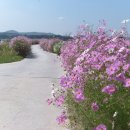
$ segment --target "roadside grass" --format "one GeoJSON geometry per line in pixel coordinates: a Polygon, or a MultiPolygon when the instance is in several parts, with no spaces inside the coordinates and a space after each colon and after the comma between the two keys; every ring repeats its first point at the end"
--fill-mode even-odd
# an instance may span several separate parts
{"type": "Polygon", "coordinates": [[[5,44],[0,45],[0,63],[7,63],[19,61],[23,59],[23,57],[18,55],[13,49],[12,47],[11,49],[7,43],[3,43],[5,44]]]}
{"type": "Polygon", "coordinates": [[[57,42],[59,43],[55,43],[53,46],[53,53],[58,54],[56,55],[60,55],[61,51],[61,47],[63,46],[63,42],[57,42]]]}

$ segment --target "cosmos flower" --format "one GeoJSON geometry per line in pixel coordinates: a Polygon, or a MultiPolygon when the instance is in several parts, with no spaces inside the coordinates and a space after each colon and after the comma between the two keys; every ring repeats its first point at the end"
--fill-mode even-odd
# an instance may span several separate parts
{"type": "Polygon", "coordinates": [[[125,77],[124,73],[118,73],[120,74],[116,75],[115,80],[119,81],[123,83],[124,83],[125,79],[125,77]]]}
{"type": "Polygon", "coordinates": [[[56,121],[57,121],[59,125],[64,125],[66,121],[67,117],[65,113],[63,111],[61,115],[57,117],[56,121]]]}
{"type": "Polygon", "coordinates": [[[99,105],[95,102],[94,101],[91,105],[92,110],[95,111],[99,110],[99,105]]]}
{"type": "Polygon", "coordinates": [[[109,85],[105,87],[102,89],[102,92],[106,93],[110,95],[111,95],[117,91],[116,86],[114,85],[109,85]]]}
{"type": "Polygon", "coordinates": [[[93,129],[96,130],[107,130],[107,129],[106,125],[102,124],[100,124],[95,128],[93,129]]]}
{"type": "Polygon", "coordinates": [[[106,73],[110,76],[116,73],[117,69],[117,67],[115,66],[111,66],[107,68],[106,69],[106,73]]]}
{"type": "Polygon", "coordinates": [[[48,106],[49,105],[53,103],[53,99],[51,98],[52,99],[47,99],[48,106]]]}
{"type": "Polygon", "coordinates": [[[130,78],[126,78],[128,79],[125,79],[125,87],[128,88],[130,87],[130,78]]]}
{"type": "Polygon", "coordinates": [[[64,102],[65,98],[64,96],[63,96],[58,97],[55,101],[55,104],[59,107],[60,105],[61,107],[64,102]]]}
{"type": "Polygon", "coordinates": [[[77,101],[81,101],[85,99],[83,92],[83,90],[79,88],[80,89],[76,89],[74,93],[74,96],[77,101]]]}

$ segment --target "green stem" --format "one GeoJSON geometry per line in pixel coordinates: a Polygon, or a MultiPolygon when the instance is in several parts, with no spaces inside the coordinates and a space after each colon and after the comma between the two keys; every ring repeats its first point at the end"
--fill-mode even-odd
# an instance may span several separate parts
{"type": "Polygon", "coordinates": [[[83,109],[81,105],[79,104],[78,104],[80,109],[83,114],[87,119],[92,126],[93,127],[94,127],[93,123],[90,121],[86,114],[82,109],[83,109]]]}

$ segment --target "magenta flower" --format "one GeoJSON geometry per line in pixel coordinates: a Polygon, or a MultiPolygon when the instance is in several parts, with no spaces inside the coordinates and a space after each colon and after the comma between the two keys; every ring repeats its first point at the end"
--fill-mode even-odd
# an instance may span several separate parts
{"type": "Polygon", "coordinates": [[[53,99],[47,99],[48,106],[49,105],[53,103],[53,99]]]}
{"type": "Polygon", "coordinates": [[[118,81],[122,82],[123,84],[125,80],[125,76],[124,73],[121,73],[117,75],[115,79],[118,81]]]}
{"type": "Polygon", "coordinates": [[[66,89],[71,87],[69,83],[70,83],[70,81],[69,77],[65,76],[63,76],[62,78],[61,76],[60,84],[63,88],[67,88],[66,89]]]}
{"type": "Polygon", "coordinates": [[[106,125],[102,124],[100,124],[95,128],[93,129],[96,130],[107,130],[107,129],[106,125]]]}
{"type": "Polygon", "coordinates": [[[57,117],[56,121],[57,121],[59,125],[64,125],[67,118],[66,114],[64,112],[59,116],[57,117]]]}
{"type": "Polygon", "coordinates": [[[77,89],[74,93],[75,98],[77,101],[81,101],[85,99],[83,92],[83,90],[79,88],[80,89],[77,89]]]}
{"type": "Polygon", "coordinates": [[[91,105],[92,110],[95,111],[99,110],[99,105],[95,102],[94,101],[91,105]]]}
{"type": "Polygon", "coordinates": [[[63,96],[61,96],[55,100],[55,104],[58,106],[62,106],[63,102],[64,104],[65,97],[63,96]]]}
{"type": "Polygon", "coordinates": [[[73,69],[73,71],[79,73],[79,74],[83,73],[83,68],[80,66],[75,66],[73,69]]]}
{"type": "Polygon", "coordinates": [[[110,76],[116,73],[117,69],[117,66],[111,66],[106,69],[106,73],[110,76]]]}
{"type": "Polygon", "coordinates": [[[128,88],[130,87],[130,78],[129,78],[125,80],[125,87],[128,88]]]}
{"type": "Polygon", "coordinates": [[[126,71],[128,71],[130,67],[130,64],[127,64],[123,66],[123,70],[126,71]]]}
{"type": "Polygon", "coordinates": [[[110,95],[111,95],[116,92],[117,88],[116,89],[115,85],[109,85],[105,87],[102,89],[102,92],[106,93],[110,95]]]}

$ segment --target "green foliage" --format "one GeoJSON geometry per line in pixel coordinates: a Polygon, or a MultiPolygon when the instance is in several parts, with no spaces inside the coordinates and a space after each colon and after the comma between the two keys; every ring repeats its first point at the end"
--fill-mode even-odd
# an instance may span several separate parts
{"type": "Polygon", "coordinates": [[[130,91],[125,88],[124,88],[122,84],[117,82],[118,90],[118,92],[113,95],[107,95],[103,93],[101,93],[101,89],[103,86],[99,83],[103,82],[99,79],[95,80],[89,79],[87,83],[85,88],[84,93],[87,98],[79,104],[79,103],[75,101],[70,90],[68,93],[66,101],[66,105],[68,109],[68,113],[70,121],[70,126],[72,130],[91,130],[101,122],[107,125],[108,130],[112,130],[112,123],[114,126],[114,130],[130,130],[130,125],[129,127],[130,119],[130,91]],[[96,101],[100,107],[101,108],[97,111],[93,111],[91,108],[91,102],[95,102],[96,101]],[[116,111],[117,113],[117,114],[114,118],[113,116],[116,111]]]}
{"type": "Polygon", "coordinates": [[[63,44],[63,42],[57,42],[59,43],[55,43],[53,46],[53,52],[59,55],[60,55],[61,51],[60,51],[63,44]]]}
{"type": "Polygon", "coordinates": [[[3,43],[5,44],[0,45],[0,63],[7,63],[19,61],[23,59],[23,57],[17,55],[17,54],[12,48],[11,49],[7,43],[3,43]]]}
{"type": "Polygon", "coordinates": [[[23,57],[26,57],[31,51],[31,45],[30,44],[23,41],[19,41],[21,40],[18,41],[18,39],[14,44],[13,46],[14,50],[18,53],[17,54],[23,57]]]}

